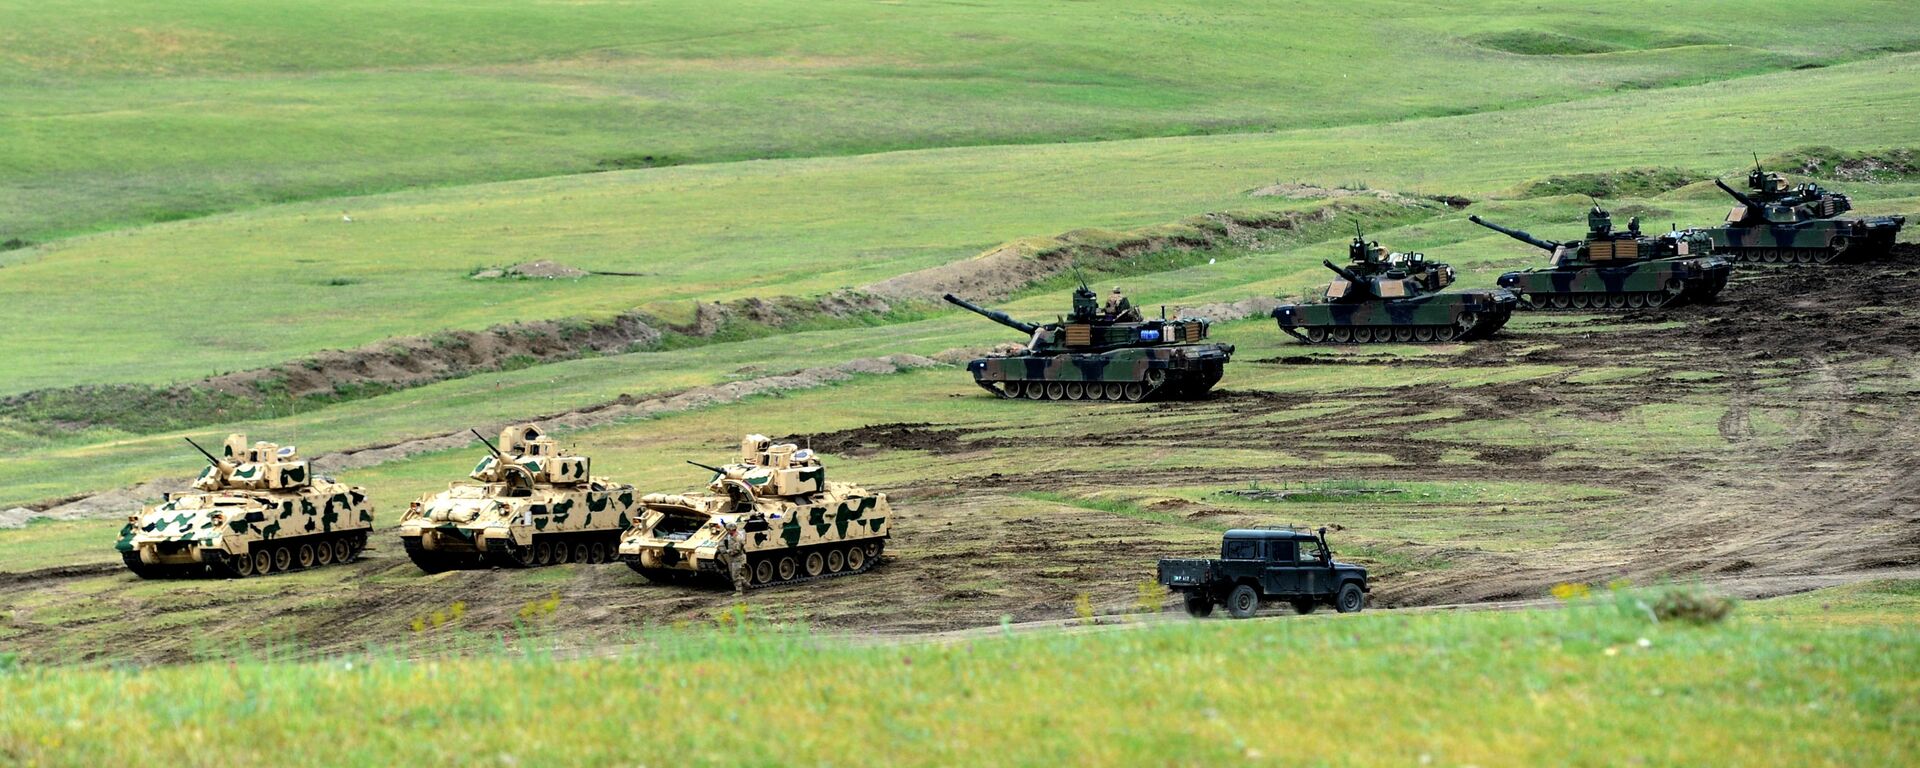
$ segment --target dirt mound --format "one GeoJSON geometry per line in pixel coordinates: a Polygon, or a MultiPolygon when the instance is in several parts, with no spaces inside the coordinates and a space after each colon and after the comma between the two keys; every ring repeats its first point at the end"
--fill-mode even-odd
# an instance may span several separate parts
{"type": "Polygon", "coordinates": [[[916,450],[939,454],[979,449],[978,445],[965,445],[960,440],[973,431],[959,428],[935,429],[928,423],[889,423],[814,435],[797,435],[782,437],[779,441],[805,444],[820,452],[845,456],[864,456],[887,450],[916,450]]]}
{"type": "Polygon", "coordinates": [[[1769,169],[1778,169],[1787,173],[1853,182],[1882,182],[1910,180],[1920,178],[1920,151],[1912,148],[1897,148],[1879,152],[1849,152],[1830,147],[1807,147],[1767,158],[1763,165],[1769,169]]]}
{"type": "Polygon", "coordinates": [[[1622,171],[1557,175],[1525,182],[1514,189],[1510,196],[1526,199],[1573,195],[1598,198],[1637,197],[1652,197],[1684,187],[1707,177],[1683,169],[1673,168],[1636,168],[1622,171]]]}

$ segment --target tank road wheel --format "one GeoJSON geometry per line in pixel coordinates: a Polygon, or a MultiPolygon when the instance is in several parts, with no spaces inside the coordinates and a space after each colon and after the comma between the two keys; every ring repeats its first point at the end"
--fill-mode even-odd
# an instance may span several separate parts
{"type": "Polygon", "coordinates": [[[783,582],[793,580],[799,572],[799,562],[791,555],[785,555],[778,560],[776,571],[779,580],[783,582]]]}
{"type": "Polygon", "coordinates": [[[253,552],[251,559],[253,560],[253,573],[263,575],[273,572],[273,560],[272,553],[264,547],[253,552]]]}
{"type": "Polygon", "coordinates": [[[1346,326],[1338,326],[1328,330],[1330,340],[1335,343],[1352,343],[1354,340],[1354,328],[1346,326]]]}
{"type": "Polygon", "coordinates": [[[591,554],[589,546],[583,542],[578,542],[572,545],[569,560],[574,563],[589,563],[591,554]]]}
{"type": "Polygon", "coordinates": [[[551,542],[543,541],[537,541],[534,545],[534,561],[537,566],[543,566],[550,565],[552,561],[553,547],[551,542]]]}
{"type": "Polygon", "coordinates": [[[1260,599],[1256,590],[1250,585],[1242,584],[1234,589],[1228,596],[1227,605],[1230,614],[1237,619],[1245,619],[1254,616],[1259,607],[1260,599]]]}
{"type": "Polygon", "coordinates": [[[1314,343],[1322,343],[1326,341],[1328,337],[1327,329],[1315,327],[1309,328],[1305,331],[1305,335],[1308,341],[1314,343]]]}
{"type": "Polygon", "coordinates": [[[347,563],[355,559],[355,552],[346,538],[337,538],[331,543],[332,559],[338,563],[347,563]]]}
{"type": "Polygon", "coordinates": [[[607,560],[607,552],[605,543],[600,541],[596,541],[591,544],[589,562],[593,564],[604,564],[607,560]]]}
{"type": "Polygon", "coordinates": [[[228,569],[235,577],[242,578],[250,577],[256,573],[256,562],[254,556],[249,553],[243,553],[236,555],[230,555],[227,560],[228,564],[228,569]]]}
{"type": "Polygon", "coordinates": [[[298,567],[304,569],[312,567],[317,558],[312,543],[301,543],[296,550],[296,556],[298,567]]]}
{"type": "Polygon", "coordinates": [[[285,546],[281,546],[274,549],[272,554],[274,570],[282,572],[290,570],[293,560],[293,554],[291,548],[285,546]]]}
{"type": "Polygon", "coordinates": [[[1138,402],[1144,399],[1146,392],[1146,388],[1142,383],[1136,382],[1130,382],[1123,385],[1123,398],[1129,402],[1138,402]]]}
{"type": "Polygon", "coordinates": [[[1212,614],[1215,606],[1213,601],[1209,596],[1201,594],[1188,594],[1184,601],[1186,612],[1194,618],[1206,618],[1212,614]]]}
{"type": "Polygon", "coordinates": [[[333,553],[331,542],[322,540],[313,545],[315,561],[318,566],[325,566],[333,562],[333,553]]]}
{"type": "Polygon", "coordinates": [[[808,577],[816,577],[825,571],[825,557],[818,551],[812,551],[805,556],[804,563],[804,568],[805,572],[808,577]]]}
{"type": "Polygon", "coordinates": [[[867,562],[865,551],[861,545],[856,544],[847,548],[845,553],[846,569],[851,572],[858,572],[864,570],[867,562]]]}
{"type": "Polygon", "coordinates": [[[839,573],[845,568],[845,560],[843,551],[836,549],[831,549],[826,554],[826,567],[828,572],[833,573],[839,573]]]}
{"type": "Polygon", "coordinates": [[[1644,308],[1648,307],[1650,303],[1649,296],[1644,292],[1636,292],[1628,296],[1628,307],[1636,309],[1644,308]]]}
{"type": "Polygon", "coordinates": [[[1416,342],[1427,343],[1435,341],[1438,335],[1436,329],[1430,326],[1420,326],[1413,329],[1413,337],[1416,342]]]}
{"type": "Polygon", "coordinates": [[[1024,398],[1031,400],[1040,400],[1045,398],[1044,383],[1036,381],[1030,381],[1026,382],[1022,382],[1024,398]]]}
{"type": "Polygon", "coordinates": [[[1413,341],[1415,337],[1415,328],[1408,326],[1397,326],[1392,329],[1393,339],[1396,342],[1405,343],[1413,341]]]}
{"type": "Polygon", "coordinates": [[[1065,395],[1065,385],[1059,382],[1048,382],[1045,387],[1045,395],[1047,399],[1057,401],[1063,399],[1065,395]]]}
{"type": "Polygon", "coordinates": [[[571,549],[569,545],[564,541],[556,541],[552,543],[552,550],[551,563],[554,565],[561,565],[568,562],[571,549]]]}
{"type": "Polygon", "coordinates": [[[1550,308],[1557,309],[1567,309],[1571,307],[1571,299],[1568,295],[1562,294],[1556,294],[1550,296],[1547,303],[1550,308]]]}
{"type": "Polygon", "coordinates": [[[1103,398],[1109,401],[1118,401],[1123,399],[1124,395],[1124,386],[1116,382],[1111,382],[1102,384],[1103,398]]]}
{"type": "Polygon", "coordinates": [[[1074,382],[1066,385],[1066,399],[1071,400],[1081,400],[1085,399],[1085,385],[1079,382],[1074,382]]]}
{"type": "Polygon", "coordinates": [[[1364,326],[1352,328],[1352,338],[1355,343],[1372,343],[1376,336],[1373,328],[1364,326]]]}
{"type": "Polygon", "coordinates": [[[882,550],[882,546],[883,542],[878,540],[869,542],[864,545],[866,556],[868,560],[877,560],[882,550]]]}
{"type": "Polygon", "coordinates": [[[764,585],[772,582],[775,574],[775,568],[772,559],[760,558],[750,566],[754,585],[764,585]]]}
{"type": "Polygon", "coordinates": [[[1365,596],[1359,585],[1354,582],[1348,582],[1341,587],[1337,595],[1335,606],[1337,611],[1341,613],[1349,613],[1361,611],[1364,607],[1365,596]]]}
{"type": "MultiPolygon", "coordinates": [[[[1592,308],[1594,304],[1592,296],[1584,294],[1577,294],[1570,298],[1575,309],[1583,309],[1592,308]]],[[[1602,302],[1604,305],[1604,298],[1602,302]]]]}

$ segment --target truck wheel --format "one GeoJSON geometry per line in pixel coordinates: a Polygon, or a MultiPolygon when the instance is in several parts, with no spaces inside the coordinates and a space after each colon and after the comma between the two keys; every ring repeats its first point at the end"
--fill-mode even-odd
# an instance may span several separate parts
{"type": "Polygon", "coordinates": [[[1185,599],[1185,607],[1188,614],[1196,618],[1204,618],[1210,616],[1214,609],[1214,603],[1210,597],[1205,595],[1188,595],[1185,599]]]}
{"type": "Polygon", "coordinates": [[[1232,617],[1238,619],[1244,619],[1252,617],[1258,610],[1260,602],[1259,594],[1252,586],[1243,584],[1235,588],[1228,596],[1227,606],[1232,617]]]}
{"type": "Polygon", "coordinates": [[[1336,602],[1336,610],[1341,613],[1349,613],[1361,611],[1364,607],[1365,597],[1363,592],[1358,583],[1348,582],[1340,588],[1336,602]]]}
{"type": "Polygon", "coordinates": [[[1312,598],[1297,598],[1292,602],[1292,606],[1297,614],[1304,615],[1312,613],[1317,607],[1317,601],[1312,598]]]}

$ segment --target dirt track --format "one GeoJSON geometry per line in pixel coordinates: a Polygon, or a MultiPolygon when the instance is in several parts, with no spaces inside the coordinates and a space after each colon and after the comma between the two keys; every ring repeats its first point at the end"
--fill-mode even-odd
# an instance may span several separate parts
{"type": "MultiPolygon", "coordinates": [[[[845,457],[914,449],[964,468],[966,460],[1008,451],[1068,452],[1088,443],[1142,453],[1283,446],[1290,462],[1118,470],[1008,464],[992,472],[954,471],[888,490],[913,516],[898,527],[888,560],[868,575],[752,594],[753,611],[777,618],[804,619],[826,631],[917,635],[1071,616],[1074,595],[1086,590],[1101,610],[1124,610],[1160,555],[1198,552],[1247,513],[1162,497],[1136,517],[1061,505],[1041,514],[1009,509],[1020,493],[1134,489],[1146,500],[1159,489],[1303,480],[1525,479],[1606,488],[1623,496],[1567,512],[1579,519],[1519,522],[1488,506],[1434,524],[1502,535],[1521,525],[1566,527],[1552,545],[1495,547],[1411,537],[1371,545],[1417,564],[1378,566],[1377,606],[1428,606],[1538,598],[1555,582],[1699,577],[1743,595],[1809,588],[1920,568],[1920,376],[1912,356],[1920,317],[1907,308],[1920,292],[1920,248],[1905,245],[1894,260],[1864,266],[1745,269],[1718,305],[1596,319],[1567,331],[1512,331],[1447,357],[1390,361],[1371,353],[1279,357],[1236,364],[1278,368],[1339,364],[1499,368],[1539,365],[1565,367],[1566,375],[1498,384],[1291,394],[1227,387],[1205,402],[1118,406],[1133,417],[1089,420],[1089,436],[981,434],[967,425],[885,424],[810,436],[814,448],[845,457]],[[1630,406],[1725,404],[1713,450],[1650,452],[1658,461],[1562,453],[1582,446],[1522,445],[1464,437],[1412,437],[1399,418],[1445,411],[1448,421],[1495,421],[1546,412],[1576,413],[1621,430],[1649,427],[1620,418],[1630,406]],[[1596,382],[1577,380],[1580,372],[1621,367],[1649,368],[1651,373],[1596,382]],[[1338,406],[1313,419],[1270,418],[1321,400],[1338,406]],[[1356,452],[1384,458],[1359,464],[1326,459],[1356,452]],[[1465,458],[1436,468],[1442,454],[1465,458]]],[[[561,605],[551,622],[564,646],[617,643],[638,624],[708,619],[731,602],[727,592],[649,585],[623,567],[567,567],[564,573],[477,571],[421,577],[390,547],[334,576],[289,577],[248,582],[185,582],[160,597],[119,595],[136,582],[115,569],[69,568],[0,577],[14,609],[0,636],[32,658],[186,660],[200,641],[150,626],[178,611],[202,611],[199,637],[291,640],[311,652],[348,651],[373,640],[427,654],[461,637],[511,630],[520,609],[557,591],[561,605]],[[458,630],[410,631],[408,623],[459,601],[467,606],[458,630]],[[54,623],[36,619],[85,594],[97,612],[54,623]],[[124,581],[104,594],[86,584],[124,581]]]]}

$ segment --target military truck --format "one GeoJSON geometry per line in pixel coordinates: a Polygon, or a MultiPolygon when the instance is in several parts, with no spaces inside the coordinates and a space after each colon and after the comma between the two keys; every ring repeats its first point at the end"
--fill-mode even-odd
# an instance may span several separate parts
{"type": "Polygon", "coordinates": [[[791,443],[775,444],[762,434],[743,437],[738,461],[718,467],[688,462],[713,473],[706,494],[649,493],[639,500],[643,509],[634,526],[623,536],[618,555],[635,571],[655,582],[730,581],[737,566],[748,589],[865,572],[878,562],[891,535],[892,513],[886,496],[848,483],[827,481],[825,468],[813,452],[791,443]]]}
{"type": "Polygon", "coordinates": [[[637,505],[634,487],[591,475],[591,459],[563,451],[555,440],[534,424],[505,427],[497,446],[473,432],[489,450],[469,475],[477,483],[450,483],[448,490],[413,501],[401,519],[399,534],[408,557],[424,572],[435,573],[458,568],[491,567],[521,568],[578,563],[605,563],[613,557],[621,534],[631,524],[637,505]]]}
{"type": "Polygon", "coordinates": [[[1250,618],[1265,600],[1289,603],[1301,615],[1329,603],[1341,614],[1363,610],[1370,585],[1366,568],[1333,560],[1323,527],[1317,533],[1290,528],[1232,529],[1224,533],[1220,559],[1161,559],[1158,566],[1158,583],[1182,594],[1187,612],[1197,618],[1211,615],[1216,605],[1224,604],[1233,618],[1250,618]]]}
{"type": "Polygon", "coordinates": [[[217,457],[187,438],[209,463],[192,484],[193,492],[167,493],[161,503],[130,516],[116,545],[128,570],[145,579],[204,575],[239,578],[352,562],[365,549],[373,523],[373,509],[363,489],[313,475],[310,462],[298,456],[296,447],[264,442],[248,443],[245,434],[231,434],[217,457]]]}
{"type": "Polygon", "coordinates": [[[1507,322],[1519,300],[1505,289],[1440,292],[1455,281],[1455,270],[1445,263],[1428,261],[1423,253],[1390,253],[1376,241],[1368,242],[1356,223],[1356,234],[1349,246],[1349,263],[1345,269],[1325,260],[1323,264],[1337,276],[1325,289],[1319,301],[1282,305],[1271,312],[1282,331],[1306,343],[1360,343],[1379,342],[1424,343],[1479,340],[1489,337],[1507,322]]]}
{"type": "Polygon", "coordinates": [[[1017,346],[969,362],[968,367],[977,385],[1001,398],[1086,401],[1103,400],[1136,402],[1148,399],[1189,399],[1203,397],[1220,378],[1233,352],[1233,345],[1206,343],[1211,321],[1203,318],[1149,319],[1123,299],[1104,309],[1084,282],[1074,292],[1071,313],[1057,323],[1037,324],[1017,320],[1001,312],[987,310],[949,293],[943,296],[949,302],[1027,335],[1030,341],[1023,347],[1017,346]]]}
{"type": "Polygon", "coordinates": [[[1523,231],[1505,228],[1472,215],[1469,220],[1550,253],[1550,260],[1547,268],[1509,272],[1499,276],[1497,284],[1521,297],[1522,309],[1555,311],[1574,310],[1616,310],[1669,307],[1689,303],[1711,303],[1730,279],[1732,263],[1712,253],[1712,239],[1702,230],[1676,230],[1654,236],[1643,235],[1637,217],[1630,220],[1626,231],[1614,230],[1610,213],[1595,202],[1589,213],[1586,239],[1561,242],[1539,239],[1523,231]]]}
{"type": "Polygon", "coordinates": [[[1717,252],[1737,261],[1770,264],[1801,263],[1827,263],[1887,256],[1906,218],[1902,216],[1840,217],[1853,208],[1849,197],[1809,182],[1792,187],[1781,174],[1765,171],[1757,160],[1747,179],[1749,193],[1740,193],[1717,178],[1714,183],[1739,203],[1731,209],[1723,226],[1707,230],[1717,252]]]}

